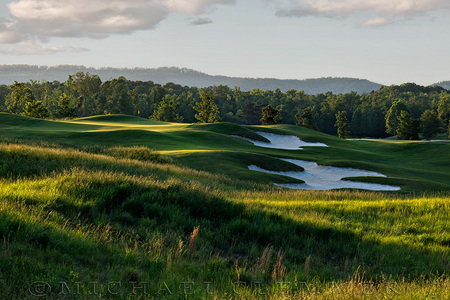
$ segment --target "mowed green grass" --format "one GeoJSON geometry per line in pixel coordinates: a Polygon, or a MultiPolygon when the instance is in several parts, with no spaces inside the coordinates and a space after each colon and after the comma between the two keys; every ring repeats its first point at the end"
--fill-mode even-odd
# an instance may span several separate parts
{"type": "Polygon", "coordinates": [[[239,179],[250,180],[267,183],[271,180],[280,183],[286,183],[289,179],[274,175],[264,174],[247,170],[247,165],[259,162],[258,166],[272,170],[296,170],[296,166],[277,160],[278,157],[310,160],[327,165],[361,168],[386,174],[389,178],[357,178],[357,180],[397,185],[401,187],[403,192],[435,191],[450,189],[450,142],[412,142],[384,140],[347,140],[290,125],[262,126],[241,126],[229,123],[207,124],[193,124],[165,123],[122,115],[99,116],[65,121],[51,121],[39,120],[1,113],[0,129],[3,137],[8,138],[44,142],[71,147],[88,147],[97,145],[108,146],[144,146],[162,153],[173,158],[176,162],[194,169],[217,173],[232,175],[239,179]],[[254,132],[259,130],[281,134],[295,135],[306,141],[326,143],[329,147],[306,147],[302,150],[286,150],[257,147],[246,141],[230,135],[238,135],[261,140],[266,140],[254,132]]]}
{"type": "Polygon", "coordinates": [[[232,124],[168,124],[136,119],[128,116],[103,116],[59,122],[37,120],[0,113],[0,243],[0,288],[2,299],[36,299],[36,295],[49,299],[139,299],[146,298],[199,299],[258,298],[365,299],[446,299],[450,282],[447,276],[450,266],[450,240],[448,176],[448,143],[397,143],[378,141],[347,141],[316,132],[285,125],[244,127],[232,124]],[[280,161],[277,157],[308,159],[341,166],[359,166],[384,173],[390,177],[378,181],[402,184],[403,192],[327,191],[295,191],[274,186],[271,182],[289,182],[290,178],[248,171],[247,164],[256,164],[267,169],[295,170],[296,166],[280,161]],[[325,142],[330,148],[306,148],[296,151],[261,148],[229,134],[263,139],[253,132],[259,130],[296,135],[307,141],[325,142]]]}

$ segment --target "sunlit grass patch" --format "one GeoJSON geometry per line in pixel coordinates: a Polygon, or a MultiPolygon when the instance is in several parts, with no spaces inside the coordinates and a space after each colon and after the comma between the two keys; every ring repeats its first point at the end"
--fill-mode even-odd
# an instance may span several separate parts
{"type": "MultiPolygon", "coordinates": [[[[271,130],[307,135],[333,145],[334,162],[351,164],[360,161],[371,168],[397,173],[395,179],[409,187],[420,186],[416,192],[374,192],[350,190],[320,191],[287,190],[271,184],[284,178],[256,174],[246,169],[250,162],[273,170],[293,168],[276,158],[288,156],[327,159],[326,149],[288,152],[276,149],[262,150],[227,135],[228,130],[241,130],[239,126],[193,125],[185,131],[144,135],[138,130],[121,130],[113,136],[100,132],[90,135],[82,133],[41,141],[25,130],[26,139],[17,136],[1,138],[0,147],[0,292],[5,299],[36,299],[29,291],[35,281],[47,283],[52,290],[47,298],[62,298],[61,292],[81,293],[66,296],[75,299],[185,297],[184,284],[194,282],[192,298],[351,299],[422,299],[428,297],[443,299],[448,295],[450,262],[449,193],[445,190],[430,192],[428,182],[439,182],[446,187],[446,152],[439,156],[445,146],[402,145],[361,141],[340,142],[337,138],[287,126],[274,126],[271,130]],[[121,295],[113,295],[108,288],[112,282],[121,282],[121,295]],[[146,285],[146,294],[133,294],[133,282],[146,285]],[[156,147],[135,141],[149,138],[156,147]],[[128,146],[113,141],[130,138],[128,146]],[[411,161],[401,156],[402,151],[415,159],[411,161]],[[432,155],[429,161],[422,162],[417,159],[432,155]],[[394,158],[399,158],[399,164],[389,165],[394,158]],[[97,294],[93,293],[92,282],[96,282],[97,294]],[[81,144],[82,138],[90,138],[81,144]]],[[[134,120],[114,120],[118,124],[134,120]]]]}

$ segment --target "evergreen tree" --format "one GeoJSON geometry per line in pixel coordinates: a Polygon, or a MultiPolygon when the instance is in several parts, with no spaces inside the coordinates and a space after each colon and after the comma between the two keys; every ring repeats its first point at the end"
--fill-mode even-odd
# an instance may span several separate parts
{"type": "Polygon", "coordinates": [[[263,115],[261,119],[261,123],[264,125],[272,125],[281,123],[280,119],[279,118],[279,111],[275,109],[270,105],[269,105],[262,109],[262,113],[263,115]]]}
{"type": "Polygon", "coordinates": [[[401,114],[402,111],[408,111],[407,107],[406,107],[405,103],[400,100],[396,99],[393,103],[386,115],[386,133],[393,135],[395,135],[397,131],[399,124],[399,118],[401,114]]]}
{"type": "Polygon", "coordinates": [[[318,129],[314,120],[314,117],[312,113],[310,108],[305,108],[301,114],[296,114],[295,117],[297,120],[297,126],[303,127],[317,131],[318,129]]]}
{"type": "Polygon", "coordinates": [[[245,101],[241,108],[242,114],[245,120],[244,121],[245,124],[259,124],[260,122],[260,114],[259,116],[258,110],[253,100],[248,100],[246,101],[245,101]]]}
{"type": "Polygon", "coordinates": [[[171,96],[166,95],[164,97],[158,104],[152,115],[148,118],[154,120],[166,122],[182,122],[184,118],[180,116],[176,112],[180,104],[178,100],[176,95],[171,96]]]}
{"type": "Polygon", "coordinates": [[[339,137],[344,138],[348,137],[348,136],[350,132],[350,125],[347,118],[346,113],[347,115],[346,111],[339,111],[336,115],[336,120],[335,127],[337,127],[337,130],[339,137]]]}
{"type": "Polygon", "coordinates": [[[214,103],[214,97],[211,93],[202,91],[201,90],[200,95],[202,102],[196,102],[193,108],[198,112],[194,117],[201,123],[213,123],[219,120],[219,110],[218,106],[214,103]]]}
{"type": "Polygon", "coordinates": [[[419,138],[420,125],[420,121],[416,119],[413,119],[412,115],[406,111],[401,111],[401,114],[399,118],[399,123],[397,131],[397,137],[398,139],[409,140],[418,140],[419,138]]]}
{"type": "Polygon", "coordinates": [[[352,135],[356,136],[357,137],[362,137],[367,131],[365,127],[366,123],[363,118],[363,114],[360,108],[358,107],[354,112],[352,118],[351,125],[351,129],[352,135]]]}
{"type": "Polygon", "coordinates": [[[421,118],[420,118],[422,130],[421,129],[422,134],[425,139],[430,139],[436,136],[440,129],[440,121],[438,116],[437,113],[431,110],[426,110],[421,116],[421,118]]]}

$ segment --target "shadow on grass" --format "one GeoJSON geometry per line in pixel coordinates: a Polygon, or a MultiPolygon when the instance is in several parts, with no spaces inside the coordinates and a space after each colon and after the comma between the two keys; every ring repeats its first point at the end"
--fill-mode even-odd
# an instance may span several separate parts
{"type": "MultiPolygon", "coordinates": [[[[383,275],[404,276],[428,275],[436,272],[445,273],[448,262],[448,251],[431,249],[426,247],[421,250],[401,243],[384,243],[363,239],[360,233],[331,226],[323,226],[319,217],[315,223],[298,221],[248,205],[219,196],[214,188],[189,179],[177,177],[177,172],[146,168],[126,162],[94,158],[90,159],[84,154],[52,152],[48,149],[32,150],[23,147],[0,151],[2,178],[14,174],[13,178],[23,178],[17,182],[1,181],[3,190],[0,194],[4,207],[0,221],[0,240],[4,241],[4,253],[3,266],[11,266],[19,260],[21,266],[14,271],[17,281],[29,280],[44,274],[50,277],[54,269],[61,269],[58,274],[63,277],[69,274],[72,265],[86,273],[96,270],[136,268],[141,272],[162,273],[169,264],[166,259],[172,249],[177,249],[179,239],[188,243],[193,228],[199,225],[198,250],[194,258],[200,262],[209,261],[213,252],[225,260],[224,271],[234,274],[234,265],[238,260],[253,264],[268,245],[283,251],[288,271],[295,273],[302,279],[305,261],[310,256],[310,276],[326,280],[344,278],[358,269],[367,276],[376,279],[383,275]],[[89,231],[85,236],[79,232],[79,228],[97,228],[112,227],[118,235],[107,234],[110,242],[97,241],[96,232],[89,231]],[[161,234],[160,241],[148,242],[161,234]],[[67,168],[73,164],[83,168],[67,168]],[[47,261],[51,267],[47,267],[41,261],[47,261]]],[[[362,212],[355,220],[365,220],[366,212],[362,212]]],[[[126,272],[117,270],[120,281],[126,272]]],[[[334,215],[332,207],[324,215],[334,215]]],[[[446,248],[448,241],[444,239],[440,245],[446,248]]],[[[2,274],[7,274],[7,268],[0,267],[2,274]]],[[[440,241],[429,239],[429,245],[440,241]]],[[[376,222],[369,218],[366,222],[376,222]]]]}
{"type": "MultiPolygon", "coordinates": [[[[298,222],[283,216],[229,201],[199,187],[193,187],[186,183],[174,182],[169,184],[108,174],[83,171],[75,171],[56,179],[55,190],[59,193],[55,201],[35,200],[32,190],[29,196],[24,195],[3,197],[3,201],[18,202],[26,206],[40,206],[44,216],[56,212],[70,222],[80,222],[88,226],[97,226],[101,224],[108,224],[130,234],[131,241],[144,241],[148,239],[151,232],[159,232],[180,237],[187,241],[194,227],[200,226],[198,260],[207,260],[211,253],[221,253],[221,257],[229,261],[240,260],[254,261],[268,245],[284,251],[286,263],[292,271],[302,273],[306,258],[311,256],[311,267],[310,276],[316,276],[324,280],[342,278],[358,269],[368,277],[375,279],[380,278],[383,274],[397,276],[417,276],[446,271],[448,260],[444,252],[424,250],[420,251],[407,245],[367,241],[355,232],[312,223],[298,222]]],[[[71,236],[63,230],[57,232],[29,222],[13,220],[5,214],[0,222],[0,238],[4,239],[14,237],[31,246],[36,246],[59,251],[75,262],[82,253],[103,252],[101,245],[87,245],[85,240],[71,236]]],[[[119,252],[119,256],[125,260],[126,254],[119,252]]],[[[176,242],[168,247],[176,246],[176,242]]],[[[114,264],[111,260],[106,264],[114,264]]]]}

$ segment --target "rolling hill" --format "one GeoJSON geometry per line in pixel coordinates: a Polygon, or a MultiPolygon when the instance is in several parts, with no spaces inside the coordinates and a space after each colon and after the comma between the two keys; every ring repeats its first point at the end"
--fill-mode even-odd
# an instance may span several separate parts
{"type": "Polygon", "coordinates": [[[62,82],[67,80],[68,76],[80,72],[88,72],[92,74],[99,75],[103,82],[121,76],[134,81],[151,81],[163,85],[170,81],[184,86],[190,86],[205,87],[217,85],[226,85],[232,88],[236,86],[240,87],[244,91],[248,91],[254,88],[273,90],[278,88],[284,92],[291,89],[302,90],[309,94],[325,93],[329,91],[336,93],[347,93],[353,91],[359,93],[368,93],[374,90],[378,90],[382,85],[367,80],[354,78],[325,78],[298,80],[284,80],[272,78],[245,78],[221,76],[214,76],[186,68],[167,67],[157,68],[92,68],[81,66],[69,65],[53,66],[13,65],[0,65],[0,84],[11,84],[15,81],[43,80],[52,81],[56,80],[62,82]]]}
{"type": "Polygon", "coordinates": [[[347,140],[290,125],[258,126],[241,126],[229,123],[201,124],[164,123],[122,115],[111,115],[59,121],[39,120],[0,112],[0,238],[2,242],[0,260],[0,294],[4,299],[110,299],[223,299],[227,298],[244,299],[446,299],[450,281],[447,274],[450,263],[449,192],[450,142],[403,142],[384,140],[347,140]],[[271,183],[293,182],[290,177],[248,170],[249,163],[268,170],[303,171],[298,167],[279,158],[312,160],[324,164],[345,167],[358,167],[387,174],[386,178],[356,178],[361,181],[400,185],[401,192],[375,192],[356,190],[316,191],[283,189],[271,183]],[[329,147],[305,147],[302,151],[259,147],[237,136],[264,141],[261,132],[298,136],[305,141],[326,143],[329,147]]]}
{"type": "Polygon", "coordinates": [[[442,81],[440,82],[439,82],[433,85],[435,85],[440,86],[444,88],[445,89],[450,90],[450,81],[442,81]]]}

